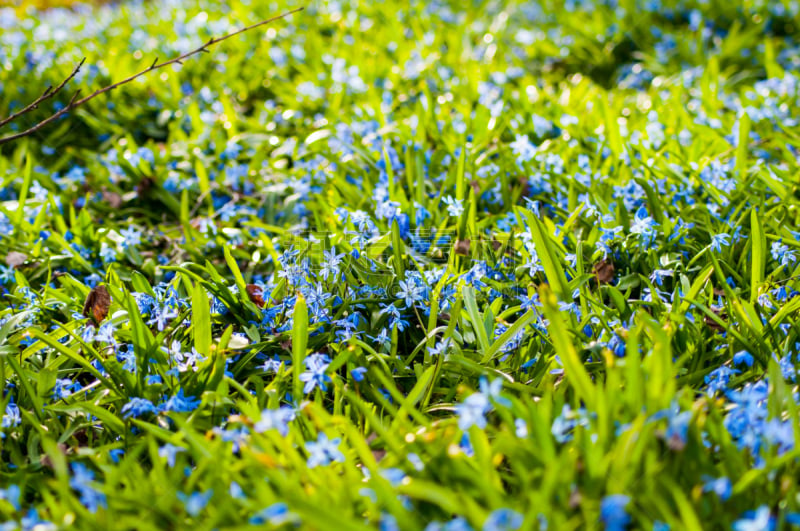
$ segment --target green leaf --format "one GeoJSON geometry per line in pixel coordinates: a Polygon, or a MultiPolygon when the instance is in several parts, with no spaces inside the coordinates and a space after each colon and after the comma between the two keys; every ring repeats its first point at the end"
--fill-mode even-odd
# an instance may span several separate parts
{"type": "Polygon", "coordinates": [[[43,406],[43,402],[38,394],[31,384],[33,376],[28,370],[23,368],[17,360],[16,356],[11,355],[3,357],[11,367],[11,369],[18,375],[18,380],[21,384],[25,392],[32,403],[33,409],[33,413],[40,422],[43,420],[42,412],[43,406]]]}
{"type": "Polygon", "coordinates": [[[42,331],[36,328],[31,328],[30,331],[31,336],[41,341],[61,354],[66,356],[82,368],[90,373],[96,378],[108,389],[116,391],[121,396],[128,396],[116,384],[104,376],[89,361],[66,345],[61,343],[42,331]]]}
{"type": "Polygon", "coordinates": [[[309,318],[308,313],[307,304],[303,295],[298,292],[293,313],[292,348],[293,388],[293,398],[298,404],[301,400],[303,386],[299,376],[303,371],[303,364],[306,356],[308,337],[309,318]]]}
{"type": "Polygon", "coordinates": [[[610,103],[607,99],[605,99],[598,102],[597,105],[601,110],[605,135],[609,146],[613,153],[618,156],[623,152],[622,142],[616,117],[610,103]]]}
{"type": "Polygon", "coordinates": [[[84,400],[83,402],[68,404],[54,404],[47,406],[47,410],[66,413],[82,413],[94,416],[102,422],[104,427],[119,435],[125,434],[125,423],[118,417],[103,407],[84,400]]]}
{"type": "Polygon", "coordinates": [[[497,355],[500,351],[513,337],[527,326],[530,322],[534,320],[536,316],[533,310],[529,310],[524,314],[513,324],[487,349],[481,362],[483,364],[487,363],[497,355]]]}
{"type": "Polygon", "coordinates": [[[569,334],[569,329],[559,309],[557,299],[547,285],[541,285],[539,292],[545,315],[549,321],[548,329],[555,349],[560,358],[565,370],[565,375],[572,385],[579,398],[585,402],[588,409],[594,409],[596,389],[578,354],[575,349],[569,334]]]}
{"type": "Polygon", "coordinates": [[[213,204],[213,199],[210,193],[210,182],[208,174],[204,164],[201,160],[197,159],[194,166],[196,175],[197,175],[201,196],[206,198],[207,206],[211,215],[214,211],[213,204]]]}
{"type": "Polygon", "coordinates": [[[545,233],[544,227],[539,219],[529,210],[517,206],[517,212],[523,215],[527,219],[532,239],[534,243],[538,257],[541,261],[544,269],[545,275],[553,290],[560,301],[566,301],[571,300],[571,295],[565,273],[553,246],[550,236],[545,233]]]}
{"type": "Polygon", "coordinates": [[[234,278],[235,283],[242,297],[247,298],[246,291],[246,284],[236,261],[231,254],[229,246],[225,245],[223,249],[225,260],[234,278]]]}
{"type": "Polygon", "coordinates": [[[403,254],[405,247],[399,232],[399,228],[397,220],[393,220],[391,225],[392,239],[392,249],[394,261],[394,266],[397,277],[401,280],[405,280],[405,270],[403,258],[403,254]]]}
{"type": "Polygon", "coordinates": [[[738,144],[736,148],[736,172],[741,183],[746,182],[748,166],[748,146],[750,141],[749,134],[750,136],[751,123],[750,118],[747,112],[743,112],[739,119],[738,144]]]}
{"type": "Polygon", "coordinates": [[[33,158],[30,153],[26,158],[25,168],[23,174],[23,182],[19,194],[17,211],[14,223],[19,228],[24,220],[24,214],[25,210],[24,208],[30,186],[32,181],[33,173],[33,158]]]}
{"type": "Polygon", "coordinates": [[[462,289],[463,302],[477,339],[480,351],[486,356],[489,351],[490,346],[486,330],[484,326],[483,319],[478,309],[475,297],[475,289],[471,286],[465,285],[462,289]]]}
{"type": "Polygon", "coordinates": [[[197,352],[205,356],[209,356],[211,352],[212,338],[210,311],[210,306],[207,292],[200,283],[195,283],[193,288],[192,297],[192,327],[194,342],[194,346],[197,352]]]}
{"type": "Polygon", "coordinates": [[[759,289],[764,280],[766,264],[766,238],[761,221],[755,208],[750,212],[751,228],[751,240],[752,250],[751,273],[751,286],[750,301],[754,302],[758,299],[759,289]]]}

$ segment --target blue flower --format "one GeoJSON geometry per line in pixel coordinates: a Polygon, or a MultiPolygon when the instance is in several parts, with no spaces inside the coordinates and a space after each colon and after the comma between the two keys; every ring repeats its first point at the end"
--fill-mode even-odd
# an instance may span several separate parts
{"type": "Polygon", "coordinates": [[[223,429],[218,426],[213,429],[213,433],[219,436],[223,442],[232,442],[232,450],[234,454],[238,453],[243,445],[246,443],[249,435],[249,431],[246,427],[234,428],[229,428],[223,429]]]}
{"type": "Polygon", "coordinates": [[[411,280],[401,280],[399,283],[399,289],[397,293],[397,297],[404,300],[407,308],[411,307],[416,302],[421,302],[423,299],[424,291],[416,283],[411,280]]]}
{"type": "Polygon", "coordinates": [[[465,518],[461,517],[457,517],[452,520],[443,524],[438,522],[432,522],[426,526],[425,531],[473,531],[473,529],[465,518]]]}
{"type": "Polygon", "coordinates": [[[323,279],[327,280],[329,276],[336,280],[340,273],[340,265],[345,255],[341,254],[337,255],[335,247],[328,251],[323,251],[324,258],[321,264],[320,273],[323,279]]]}
{"type": "Polygon", "coordinates": [[[293,408],[286,406],[281,406],[280,408],[274,409],[266,409],[262,411],[260,420],[256,422],[253,428],[255,432],[262,433],[271,429],[276,429],[285,438],[288,434],[288,424],[295,419],[295,412],[293,408]]]}
{"type": "MultiPolygon", "coordinates": [[[[22,529],[27,531],[41,528],[47,530],[58,528],[54,524],[45,520],[40,517],[35,507],[31,507],[23,518],[21,519],[22,529]]],[[[14,521],[14,526],[9,529],[17,530],[20,527],[14,521]]]]}
{"type": "Polygon", "coordinates": [[[309,393],[317,386],[323,391],[327,391],[327,383],[331,382],[331,378],[325,373],[330,361],[327,355],[318,353],[309,355],[304,361],[308,370],[300,374],[299,379],[305,383],[303,391],[305,395],[309,393]]]}
{"type": "Polygon", "coordinates": [[[131,373],[136,373],[137,369],[137,360],[135,354],[133,345],[128,344],[125,351],[118,350],[116,355],[117,361],[123,363],[123,369],[131,373]]]}
{"type": "Polygon", "coordinates": [[[774,260],[778,261],[784,268],[796,262],[797,259],[794,251],[790,250],[789,247],[780,240],[779,240],[771,244],[771,254],[774,260]]]}
{"type": "Polygon", "coordinates": [[[750,511],[742,518],[733,523],[733,531],[772,531],[775,527],[775,519],[771,516],[769,507],[765,505],[760,507],[755,511],[750,511]]]}
{"type": "Polygon", "coordinates": [[[232,481],[229,488],[229,493],[232,498],[237,499],[245,499],[247,498],[241,486],[236,482],[232,481]]]}
{"type": "Polygon", "coordinates": [[[631,234],[636,234],[640,236],[642,245],[647,246],[651,245],[657,234],[658,225],[643,206],[636,211],[630,230],[631,234]]]}
{"type": "Polygon", "coordinates": [[[179,389],[177,394],[166,401],[159,407],[162,412],[172,411],[177,412],[191,412],[197,409],[201,403],[200,399],[189,397],[185,397],[183,389],[179,389]]]}
{"type": "Polygon", "coordinates": [[[310,441],[305,443],[305,447],[309,454],[307,465],[310,469],[321,465],[326,466],[333,462],[344,462],[345,458],[342,452],[338,449],[341,439],[337,438],[330,441],[325,433],[320,433],[316,442],[310,441]]]}
{"type": "Polygon", "coordinates": [[[69,481],[70,487],[79,493],[81,503],[92,513],[96,512],[100,508],[106,506],[106,496],[94,488],[94,473],[81,463],[74,463],[71,465],[72,475],[69,481]]]}
{"type": "Polygon", "coordinates": [[[53,400],[55,401],[60,400],[69,396],[73,393],[81,389],[81,385],[79,383],[75,383],[69,379],[57,379],[53,391],[53,400]]]}
{"type": "Polygon", "coordinates": [[[21,415],[19,407],[14,403],[12,399],[7,405],[5,409],[5,413],[2,419],[2,427],[7,428],[17,426],[22,422],[21,415]]]}
{"type": "Polygon", "coordinates": [[[140,244],[142,235],[141,231],[132,226],[130,228],[120,230],[120,234],[124,237],[123,247],[127,248],[130,247],[134,247],[140,244]]]}
{"type": "Polygon", "coordinates": [[[352,377],[353,377],[354,381],[359,382],[364,381],[364,376],[367,372],[367,369],[364,367],[356,367],[350,371],[352,377]]]}
{"type": "Polygon", "coordinates": [[[13,506],[16,511],[20,511],[21,507],[20,502],[21,490],[18,485],[14,484],[10,484],[7,489],[0,489],[0,499],[6,500],[13,506]]]}
{"type": "Polygon", "coordinates": [[[627,506],[631,499],[625,495],[617,494],[607,496],[601,501],[600,514],[600,519],[605,525],[606,531],[624,531],[630,522],[630,517],[626,510],[627,506]]]}
{"type": "Polygon", "coordinates": [[[463,200],[456,199],[451,196],[446,196],[441,200],[447,205],[447,209],[448,213],[451,217],[459,217],[464,211],[463,200]]]}
{"type": "Polygon", "coordinates": [[[722,477],[717,479],[712,478],[708,478],[703,487],[703,492],[712,492],[716,493],[720,500],[725,501],[730,498],[732,491],[732,485],[730,480],[726,477],[722,477]]]}
{"type": "Polygon", "coordinates": [[[0,265],[0,282],[7,285],[15,281],[15,269],[10,266],[0,265]]]}
{"type": "Polygon", "coordinates": [[[400,531],[400,528],[397,522],[396,517],[388,513],[382,513],[378,528],[381,531],[400,531]]]}
{"type": "Polygon", "coordinates": [[[503,380],[499,378],[494,379],[490,384],[486,376],[482,376],[479,380],[479,385],[481,393],[488,399],[492,400],[497,404],[506,407],[510,407],[511,403],[509,400],[501,396],[501,392],[503,387],[503,380]]]}
{"type": "Polygon", "coordinates": [[[184,504],[186,512],[193,517],[197,517],[208,504],[213,494],[213,490],[210,489],[203,493],[197,492],[193,492],[190,496],[182,492],[177,492],[177,496],[184,504]]]}
{"type": "Polygon", "coordinates": [[[391,345],[391,339],[389,335],[389,331],[388,328],[384,327],[377,336],[373,337],[374,336],[366,336],[368,337],[376,342],[380,346],[391,345]]]}
{"type": "Polygon", "coordinates": [[[551,427],[551,432],[557,442],[563,443],[570,441],[573,437],[573,432],[577,426],[589,426],[589,420],[583,407],[573,411],[568,404],[564,404],[561,414],[555,418],[551,427]]]}
{"type": "Polygon", "coordinates": [[[148,322],[149,325],[156,324],[159,332],[162,332],[165,328],[170,320],[178,316],[178,312],[172,307],[165,305],[156,305],[151,311],[151,318],[148,322]]]}
{"type": "Polygon", "coordinates": [[[720,254],[722,245],[728,247],[730,236],[726,233],[720,233],[712,236],[710,245],[712,250],[720,254]]]}
{"type": "Polygon", "coordinates": [[[665,431],[664,436],[669,447],[675,450],[679,450],[683,448],[687,442],[689,425],[692,417],[692,411],[682,411],[678,403],[674,402],[668,409],[659,412],[653,415],[650,420],[655,421],[661,419],[667,419],[667,427],[665,431]]]}
{"type": "Polygon", "coordinates": [[[276,354],[272,358],[268,358],[264,363],[264,364],[259,367],[267,373],[277,373],[280,368],[282,361],[276,354]]]}
{"type": "Polygon", "coordinates": [[[148,413],[158,414],[158,408],[153,403],[146,399],[137,397],[135,397],[122,407],[123,418],[128,418],[132,417],[137,418],[148,413]]]}
{"type": "Polygon", "coordinates": [[[455,405],[455,410],[458,416],[458,426],[463,430],[468,430],[471,426],[475,425],[482,429],[486,428],[487,422],[485,416],[491,409],[491,405],[487,397],[481,393],[474,393],[469,396],[462,403],[455,405]]]}
{"type": "Polygon", "coordinates": [[[282,502],[278,502],[256,513],[248,520],[251,525],[259,525],[268,524],[271,526],[280,526],[286,522],[298,520],[298,516],[290,512],[286,503],[282,502]]]}
{"type": "Polygon", "coordinates": [[[177,454],[186,451],[184,448],[167,443],[158,449],[158,454],[159,456],[166,459],[169,467],[174,468],[177,454]]]}
{"type": "Polygon", "coordinates": [[[671,270],[659,269],[655,269],[649,277],[651,281],[655,283],[658,286],[663,286],[663,281],[664,277],[670,277],[675,273],[671,270]]]}
{"type": "Polygon", "coordinates": [[[715,369],[705,376],[704,380],[707,385],[707,392],[709,396],[712,396],[718,392],[727,390],[729,382],[731,377],[740,371],[735,370],[723,365],[715,369]]]}
{"type": "Polygon", "coordinates": [[[744,350],[734,353],[733,360],[734,365],[745,365],[748,367],[752,367],[754,362],[754,357],[748,352],[744,350]]]}
{"type": "Polygon", "coordinates": [[[517,156],[516,160],[518,164],[523,164],[533,159],[536,154],[536,147],[529,139],[528,135],[516,134],[514,142],[510,143],[509,146],[512,150],[513,154],[517,156]]]}
{"type": "Polygon", "coordinates": [[[109,456],[113,463],[117,464],[124,455],[126,450],[119,448],[113,448],[108,451],[109,456]]]}
{"type": "Polygon", "coordinates": [[[483,526],[483,531],[508,531],[520,529],[523,524],[523,516],[519,513],[511,509],[506,508],[502,508],[494,511],[488,516],[483,526]]]}
{"type": "Polygon", "coordinates": [[[446,338],[442,340],[435,343],[434,346],[426,348],[431,356],[437,356],[442,355],[447,353],[450,347],[452,342],[450,338],[446,338]]]}

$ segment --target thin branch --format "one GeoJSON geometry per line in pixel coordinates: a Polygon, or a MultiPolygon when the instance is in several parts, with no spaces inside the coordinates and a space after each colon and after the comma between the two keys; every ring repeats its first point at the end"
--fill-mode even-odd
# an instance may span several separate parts
{"type": "MultiPolygon", "coordinates": [[[[243,33],[286,17],[304,9],[300,7],[271,18],[259,22],[218,38],[213,38],[198,48],[162,63],[157,63],[157,60],[149,67],[120,81],[104,87],[81,99],[77,99],[79,90],[67,105],[57,112],[26,130],[18,133],[0,138],[0,145],[7,143],[32,134],[79,106],[94,98],[132,81],[150,72],[176,63],[181,64],[183,60],[203,52],[209,52],[208,47],[243,33]]],[[[69,77],[59,88],[69,80],[69,77]]]]}
{"type": "Polygon", "coordinates": [[[37,108],[43,102],[51,98],[61,91],[66,84],[74,77],[75,77],[87,59],[83,58],[74,68],[70,75],[63,80],[54,90],[51,84],[36,100],[35,100],[19,111],[5,118],[0,120],[0,128],[13,121],[19,117],[37,108]]]}

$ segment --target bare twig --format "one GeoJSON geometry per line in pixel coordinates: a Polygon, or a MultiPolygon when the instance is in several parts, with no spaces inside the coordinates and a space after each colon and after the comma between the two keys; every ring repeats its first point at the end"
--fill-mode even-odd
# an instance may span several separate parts
{"type": "Polygon", "coordinates": [[[0,120],[0,128],[13,121],[19,117],[37,108],[40,104],[56,95],[79,71],[85,62],[86,58],[83,58],[74,68],[70,75],[63,80],[54,90],[51,84],[38,98],[22,109],[4,119],[0,120]]]}
{"type": "MultiPolygon", "coordinates": [[[[68,104],[60,110],[26,130],[18,133],[0,138],[0,145],[16,140],[34,133],[79,106],[94,98],[132,81],[150,72],[175,63],[182,64],[183,60],[203,52],[209,53],[208,47],[243,33],[291,15],[304,9],[300,7],[271,18],[259,22],[223,36],[211,39],[201,46],[191,51],[169,60],[158,64],[157,59],[147,68],[120,81],[102,88],[83,98],[78,99],[79,92],[78,90],[68,104]]],[[[32,105],[39,103],[54,93],[48,89],[37,101],[11,117],[11,120],[32,109],[32,105]]],[[[56,91],[61,89],[77,72],[77,67],[74,73],[57,87],[56,91]]],[[[2,125],[6,123],[8,119],[4,119],[2,125]]]]}

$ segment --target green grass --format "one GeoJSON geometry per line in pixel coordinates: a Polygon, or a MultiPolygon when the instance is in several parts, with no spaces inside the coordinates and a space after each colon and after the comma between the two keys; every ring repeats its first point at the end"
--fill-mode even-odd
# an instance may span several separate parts
{"type": "MultiPolygon", "coordinates": [[[[553,3],[489,2],[384,3],[315,2],[290,18],[226,41],[177,68],[159,71],[90,102],[32,136],[0,147],[0,284],[0,413],[0,519],[8,529],[44,526],[85,529],[228,529],[254,527],[321,529],[647,529],[788,528],[800,522],[797,367],[800,344],[798,165],[800,102],[798,5],[788,2],[553,3]],[[112,301],[100,324],[81,313],[92,287],[105,286],[112,301]]],[[[85,93],[296,5],[181,1],[23,12],[0,11],[0,116],[17,111],[88,58],[79,74],[56,99],[0,130],[2,136],[31,126],[66,103],[78,87],[85,93]]]]}

